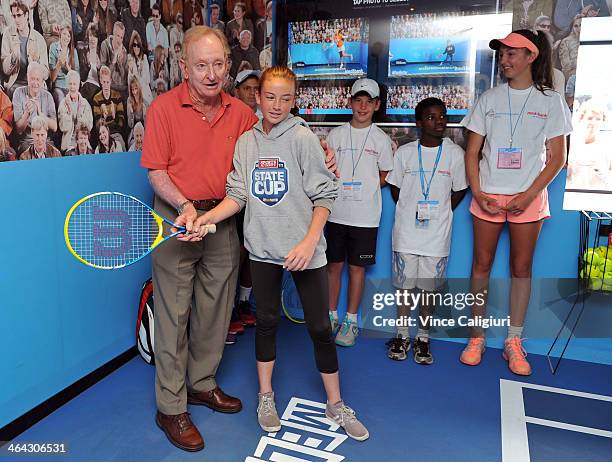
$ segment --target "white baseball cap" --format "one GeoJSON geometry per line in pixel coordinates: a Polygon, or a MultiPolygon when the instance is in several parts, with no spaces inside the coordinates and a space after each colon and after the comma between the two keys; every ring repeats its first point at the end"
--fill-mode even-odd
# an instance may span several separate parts
{"type": "Polygon", "coordinates": [[[262,73],[260,72],[261,71],[249,69],[251,70],[244,70],[238,73],[234,81],[235,88],[237,88],[246,80],[250,77],[254,77],[258,79],[258,81],[262,73]]]}
{"type": "Polygon", "coordinates": [[[362,78],[355,81],[351,89],[351,96],[354,96],[360,92],[366,92],[372,98],[377,98],[380,96],[380,92],[379,87],[377,82],[371,79],[366,78],[362,78]]]}

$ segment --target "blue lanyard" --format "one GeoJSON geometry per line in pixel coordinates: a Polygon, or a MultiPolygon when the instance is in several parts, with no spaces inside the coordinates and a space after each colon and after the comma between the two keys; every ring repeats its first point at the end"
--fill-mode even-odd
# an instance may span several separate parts
{"type": "Polygon", "coordinates": [[[521,119],[525,109],[528,100],[533,90],[533,85],[531,88],[520,112],[513,129],[512,122],[512,112],[510,96],[510,88],[509,84],[507,88],[508,90],[508,98],[509,110],[510,132],[510,148],[512,148],[513,142],[514,132],[515,134],[518,124],[521,119]]]}
{"type": "Polygon", "coordinates": [[[422,156],[422,151],[421,144],[419,141],[418,146],[419,174],[420,174],[421,189],[425,200],[428,200],[429,193],[432,182],[441,156],[443,144],[442,142],[439,147],[436,158],[429,181],[426,181],[423,167],[422,156]],[[425,189],[425,184],[428,186],[425,189]]]}

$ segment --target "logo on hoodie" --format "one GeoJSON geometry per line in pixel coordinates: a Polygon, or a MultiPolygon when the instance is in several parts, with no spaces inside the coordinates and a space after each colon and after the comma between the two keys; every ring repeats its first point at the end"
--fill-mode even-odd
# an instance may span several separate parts
{"type": "Polygon", "coordinates": [[[255,164],[251,174],[251,194],[258,199],[265,205],[270,206],[274,206],[281,201],[289,189],[288,176],[288,172],[285,166],[285,162],[277,158],[260,158],[255,164]]]}

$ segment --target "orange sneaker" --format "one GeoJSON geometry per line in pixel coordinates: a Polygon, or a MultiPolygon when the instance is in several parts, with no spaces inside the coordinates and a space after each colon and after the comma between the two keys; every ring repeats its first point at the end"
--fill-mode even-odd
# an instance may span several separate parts
{"type": "Polygon", "coordinates": [[[506,340],[504,345],[503,358],[508,361],[509,369],[515,374],[523,376],[531,375],[532,371],[529,363],[526,359],[527,353],[521,344],[522,340],[518,337],[515,337],[510,340],[506,340]]]}
{"type": "Polygon", "coordinates": [[[485,337],[473,337],[469,339],[468,344],[462,353],[460,357],[460,361],[464,364],[472,366],[478,365],[481,361],[482,354],[485,350],[485,337]]]}

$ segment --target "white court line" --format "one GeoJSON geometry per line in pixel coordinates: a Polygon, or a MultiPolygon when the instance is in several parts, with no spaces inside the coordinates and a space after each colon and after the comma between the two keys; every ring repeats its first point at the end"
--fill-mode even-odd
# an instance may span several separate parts
{"type": "Polygon", "coordinates": [[[526,417],[526,422],[528,423],[550,427],[560,429],[572,431],[587,434],[609,438],[612,438],[612,432],[595,428],[587,427],[560,422],[537,418],[531,417],[526,417]]]}
{"type": "Polygon", "coordinates": [[[527,428],[525,422],[524,404],[522,390],[523,383],[500,379],[500,397],[502,453],[502,462],[530,462],[529,446],[528,441],[527,428]]]}
{"type": "Polygon", "coordinates": [[[612,402],[612,397],[540,385],[525,383],[504,379],[500,379],[500,399],[502,450],[502,462],[530,462],[529,445],[527,430],[527,422],[543,426],[599,436],[612,438],[612,432],[604,430],[531,417],[525,415],[523,396],[523,388],[533,389],[546,392],[578,397],[606,402],[612,402]]]}
{"type": "Polygon", "coordinates": [[[583,392],[540,385],[534,384],[517,382],[511,381],[504,379],[500,379],[501,382],[509,382],[520,383],[522,388],[528,388],[554,393],[556,393],[585,398],[599,400],[603,401],[612,402],[612,396],[601,395],[583,392]]]}

